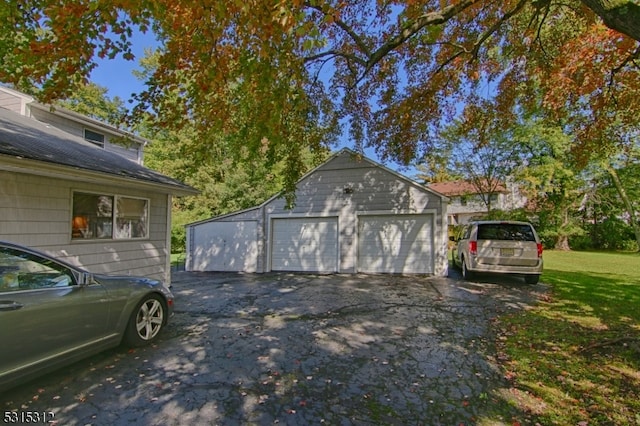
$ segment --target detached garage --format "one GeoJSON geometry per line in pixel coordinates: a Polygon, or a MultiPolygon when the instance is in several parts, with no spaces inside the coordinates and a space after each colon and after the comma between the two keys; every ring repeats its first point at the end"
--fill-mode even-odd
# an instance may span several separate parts
{"type": "Polygon", "coordinates": [[[276,196],[253,208],[187,225],[187,250],[186,269],[192,271],[222,271],[255,272],[283,271],[329,273],[386,273],[447,275],[447,234],[446,213],[448,198],[348,149],[343,149],[323,164],[305,175],[297,184],[295,208],[286,210],[284,199],[276,196]]]}

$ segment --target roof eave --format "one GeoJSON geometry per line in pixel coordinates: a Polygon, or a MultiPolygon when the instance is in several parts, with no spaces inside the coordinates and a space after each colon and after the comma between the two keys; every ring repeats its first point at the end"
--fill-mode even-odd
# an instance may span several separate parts
{"type": "Polygon", "coordinates": [[[169,193],[175,197],[198,195],[200,191],[187,185],[181,186],[167,184],[111,174],[83,169],[77,167],[73,167],[8,155],[0,154],[0,170],[62,179],[74,181],[113,185],[114,186],[130,187],[134,185],[139,188],[155,192],[169,193]]]}

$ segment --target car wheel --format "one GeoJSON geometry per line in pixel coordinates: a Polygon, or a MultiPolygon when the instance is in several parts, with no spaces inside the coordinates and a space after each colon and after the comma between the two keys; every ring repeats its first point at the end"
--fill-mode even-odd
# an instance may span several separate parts
{"type": "Polygon", "coordinates": [[[472,280],[473,278],[473,273],[467,269],[465,259],[461,257],[461,261],[462,275],[465,280],[472,280]]]}
{"type": "Polygon", "coordinates": [[[125,336],[126,343],[130,346],[136,347],[145,345],[153,341],[157,337],[164,325],[165,321],[165,307],[164,302],[160,296],[156,294],[151,294],[145,296],[135,309],[129,321],[125,336]]]}
{"type": "Polygon", "coordinates": [[[525,275],[525,282],[528,284],[537,284],[539,281],[540,275],[525,275]]]}

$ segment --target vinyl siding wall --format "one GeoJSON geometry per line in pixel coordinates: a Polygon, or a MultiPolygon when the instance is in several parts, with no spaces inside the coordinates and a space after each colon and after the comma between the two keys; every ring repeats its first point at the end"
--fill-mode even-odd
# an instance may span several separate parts
{"type": "Polygon", "coordinates": [[[0,239],[22,244],[48,253],[75,265],[85,268],[91,272],[146,276],[168,282],[170,278],[169,263],[169,250],[166,239],[169,200],[167,194],[139,191],[129,188],[116,188],[100,185],[74,182],[19,173],[0,171],[0,239]],[[72,194],[74,190],[146,198],[150,203],[149,239],[141,240],[101,240],[71,241],[71,224],[72,194]]]}
{"type": "Polygon", "coordinates": [[[108,151],[116,153],[134,162],[140,162],[142,156],[140,152],[142,149],[131,148],[110,142],[111,135],[103,129],[88,127],[80,123],[35,108],[31,108],[31,113],[32,117],[41,122],[46,123],[61,130],[78,137],[84,138],[84,130],[85,128],[104,135],[105,136],[104,149],[108,151]]]}
{"type": "MultiPolygon", "coordinates": [[[[442,226],[442,207],[441,198],[384,169],[366,161],[354,161],[348,153],[340,155],[317,169],[298,184],[296,203],[294,210],[285,210],[285,199],[275,199],[265,206],[266,218],[271,215],[308,216],[338,216],[339,254],[339,271],[346,273],[357,273],[357,238],[358,216],[369,213],[383,214],[436,213],[436,230],[442,226]]],[[[434,243],[434,250],[439,249],[437,232],[434,243]]],[[[436,266],[436,274],[442,269],[436,266]]]]}
{"type": "Polygon", "coordinates": [[[0,91],[0,107],[4,108],[19,114],[24,114],[23,107],[24,109],[23,99],[19,97],[4,91],[0,91]]]}
{"type": "MultiPolygon", "coordinates": [[[[257,251],[257,255],[255,269],[252,267],[244,271],[249,272],[264,271],[264,259],[261,255],[264,251],[263,243],[264,238],[262,214],[263,210],[259,208],[255,208],[220,217],[215,220],[206,220],[199,223],[187,227],[186,238],[186,248],[187,254],[185,268],[192,271],[223,270],[227,270],[224,268],[215,268],[211,269],[210,264],[220,264],[219,259],[208,259],[209,256],[217,256],[222,247],[211,247],[209,242],[217,240],[218,235],[212,235],[217,224],[228,224],[230,228],[241,227],[245,224],[251,227],[256,227],[256,241],[246,241],[247,246],[255,247],[257,251]]],[[[253,256],[251,252],[245,256],[253,256]]],[[[248,259],[247,262],[250,264],[252,259],[248,259]]]]}
{"type": "MultiPolygon", "coordinates": [[[[255,209],[212,219],[210,221],[227,221],[250,220],[258,221],[258,272],[267,272],[270,267],[269,242],[271,238],[272,219],[311,217],[338,217],[338,257],[338,272],[347,273],[357,272],[358,251],[357,247],[358,217],[364,214],[433,214],[435,219],[434,227],[434,273],[439,276],[447,273],[447,265],[446,204],[441,197],[406,179],[368,161],[355,161],[348,151],[339,154],[301,180],[297,185],[295,207],[287,211],[284,198],[275,198],[255,209]]],[[[188,238],[199,231],[198,227],[209,221],[205,221],[188,226],[188,238]]],[[[196,248],[188,246],[187,261],[189,261],[189,253],[196,248]]]]}

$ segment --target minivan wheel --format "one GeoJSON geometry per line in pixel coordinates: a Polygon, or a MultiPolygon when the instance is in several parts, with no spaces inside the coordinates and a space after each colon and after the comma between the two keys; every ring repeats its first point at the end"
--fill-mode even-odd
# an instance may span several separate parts
{"type": "Polygon", "coordinates": [[[133,312],[128,325],[125,335],[125,340],[126,344],[132,347],[139,347],[150,343],[155,340],[163,327],[165,323],[165,307],[164,302],[160,296],[156,294],[149,294],[144,297],[133,312]]]}
{"type": "Polygon", "coordinates": [[[467,269],[465,259],[461,257],[461,261],[462,275],[465,280],[472,280],[473,278],[473,273],[467,269]]]}
{"type": "Polygon", "coordinates": [[[537,284],[539,281],[540,275],[525,275],[525,282],[528,284],[537,284]]]}

